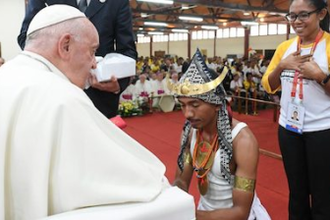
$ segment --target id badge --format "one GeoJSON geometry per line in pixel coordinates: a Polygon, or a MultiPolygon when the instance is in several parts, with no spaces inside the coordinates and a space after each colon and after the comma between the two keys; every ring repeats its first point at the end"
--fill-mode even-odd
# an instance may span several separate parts
{"type": "Polygon", "coordinates": [[[293,103],[289,103],[288,108],[286,123],[286,129],[299,134],[302,134],[303,125],[305,112],[305,108],[301,105],[293,103]]]}

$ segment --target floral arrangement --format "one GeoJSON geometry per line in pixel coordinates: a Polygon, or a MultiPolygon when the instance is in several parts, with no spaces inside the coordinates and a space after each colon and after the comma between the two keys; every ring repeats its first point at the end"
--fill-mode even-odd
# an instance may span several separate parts
{"type": "Polygon", "coordinates": [[[122,102],[119,104],[118,113],[118,114],[122,116],[123,117],[128,117],[133,116],[142,115],[142,110],[138,105],[138,104],[130,100],[122,102]]]}

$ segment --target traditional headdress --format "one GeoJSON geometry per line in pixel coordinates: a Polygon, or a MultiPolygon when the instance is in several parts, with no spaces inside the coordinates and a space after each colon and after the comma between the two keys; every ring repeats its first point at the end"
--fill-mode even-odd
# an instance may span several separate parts
{"type": "MultiPolygon", "coordinates": [[[[232,142],[231,127],[226,106],[226,98],[225,100],[226,93],[221,83],[225,77],[228,71],[227,67],[224,67],[220,75],[216,74],[214,71],[210,71],[206,65],[199,50],[197,49],[187,70],[180,79],[179,83],[174,85],[167,81],[169,89],[178,97],[190,97],[200,99],[205,102],[214,104],[221,105],[221,109],[219,111],[217,122],[220,156],[221,160],[220,168],[222,176],[230,183],[232,182],[231,173],[230,174],[229,164],[232,157],[232,142]]],[[[188,142],[189,133],[192,127],[189,121],[186,121],[183,128],[183,135],[181,141],[181,147],[177,162],[181,170],[183,170],[184,164],[183,152],[187,146],[188,142]]]]}

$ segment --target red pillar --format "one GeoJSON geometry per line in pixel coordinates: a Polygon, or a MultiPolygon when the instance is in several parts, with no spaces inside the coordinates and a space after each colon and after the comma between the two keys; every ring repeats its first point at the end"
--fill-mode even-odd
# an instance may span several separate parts
{"type": "Polygon", "coordinates": [[[249,42],[250,32],[250,28],[248,27],[244,27],[245,32],[244,39],[244,57],[247,58],[248,58],[249,42]]]}
{"type": "Polygon", "coordinates": [[[189,32],[188,35],[188,39],[187,44],[188,42],[188,49],[187,47],[188,52],[187,55],[188,53],[188,58],[191,59],[191,32],[189,32]]]}
{"type": "Polygon", "coordinates": [[[150,53],[149,57],[153,56],[152,55],[153,49],[153,36],[150,36],[150,53]]]}

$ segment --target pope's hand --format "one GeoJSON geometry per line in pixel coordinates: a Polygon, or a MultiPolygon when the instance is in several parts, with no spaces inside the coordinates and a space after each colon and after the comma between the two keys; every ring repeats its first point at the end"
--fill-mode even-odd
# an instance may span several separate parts
{"type": "Polygon", "coordinates": [[[113,75],[109,81],[98,82],[95,76],[94,75],[90,75],[92,76],[89,79],[90,85],[94,88],[96,88],[102,91],[112,92],[113,93],[118,94],[120,91],[120,86],[118,82],[116,77],[114,76],[113,75]]]}

